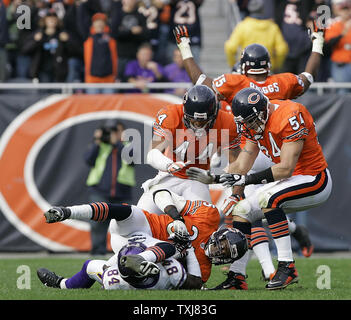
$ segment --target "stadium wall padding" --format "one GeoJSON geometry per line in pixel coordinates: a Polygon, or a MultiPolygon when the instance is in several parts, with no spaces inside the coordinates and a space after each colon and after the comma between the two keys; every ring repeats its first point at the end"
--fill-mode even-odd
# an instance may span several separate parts
{"type": "MultiPolygon", "coordinates": [[[[53,205],[68,205],[88,203],[88,192],[85,182],[89,169],[84,162],[83,155],[92,138],[94,130],[110,118],[123,120],[126,126],[141,134],[140,149],[134,156],[143,163],[135,165],[136,171],[137,185],[134,190],[132,204],[136,204],[142,192],[141,183],[157,174],[155,170],[144,163],[145,150],[149,145],[151,137],[151,124],[158,110],[169,103],[181,103],[181,99],[173,96],[160,94],[68,95],[57,94],[53,95],[43,94],[34,91],[29,93],[0,93],[0,173],[0,251],[31,252],[46,250],[54,252],[90,251],[89,225],[85,222],[73,221],[50,225],[45,223],[43,212],[53,205]]],[[[351,172],[351,133],[349,126],[351,115],[351,96],[342,96],[335,94],[316,95],[310,92],[296,100],[305,104],[315,118],[319,139],[327,159],[333,180],[333,191],[329,201],[318,208],[309,210],[305,218],[315,249],[323,251],[336,250],[351,250],[351,217],[348,213],[348,201],[350,196],[351,172]]]]}

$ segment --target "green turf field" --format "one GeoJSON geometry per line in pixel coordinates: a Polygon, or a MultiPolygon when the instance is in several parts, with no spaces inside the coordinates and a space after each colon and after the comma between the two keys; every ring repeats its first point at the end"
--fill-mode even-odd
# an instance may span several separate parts
{"type": "MultiPolygon", "coordinates": [[[[63,258],[59,256],[46,258],[1,259],[0,278],[0,300],[134,300],[237,300],[340,300],[351,300],[351,258],[296,258],[296,264],[300,279],[299,283],[290,286],[283,290],[271,291],[264,289],[265,284],[260,278],[261,273],[258,261],[254,258],[250,261],[247,270],[249,291],[244,291],[227,290],[217,291],[200,290],[196,291],[158,291],[154,290],[110,291],[101,290],[99,284],[95,284],[91,289],[61,290],[44,287],[36,276],[36,270],[41,267],[45,267],[63,276],[67,277],[79,271],[85,259],[81,258],[63,258]],[[319,289],[318,287],[327,287],[330,278],[330,289],[319,289]],[[26,277],[26,272],[30,272],[30,277],[26,277]]],[[[212,287],[226,278],[219,267],[214,267],[211,277],[208,282],[208,287],[212,287]]]]}

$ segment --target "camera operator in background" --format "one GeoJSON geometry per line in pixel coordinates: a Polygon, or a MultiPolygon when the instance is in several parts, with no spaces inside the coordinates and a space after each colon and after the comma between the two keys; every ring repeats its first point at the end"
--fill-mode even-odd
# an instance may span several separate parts
{"type": "MultiPolygon", "coordinates": [[[[89,189],[89,202],[109,202],[116,203],[129,202],[132,198],[132,189],[135,185],[135,174],[133,164],[127,163],[122,157],[122,151],[126,144],[122,139],[122,135],[125,128],[124,124],[118,121],[108,121],[105,125],[95,130],[94,135],[94,142],[88,148],[84,156],[86,164],[91,168],[87,179],[86,184],[89,189]]],[[[109,222],[99,222],[91,221],[91,238],[92,244],[91,255],[102,255],[106,254],[106,244],[109,222]]]]}

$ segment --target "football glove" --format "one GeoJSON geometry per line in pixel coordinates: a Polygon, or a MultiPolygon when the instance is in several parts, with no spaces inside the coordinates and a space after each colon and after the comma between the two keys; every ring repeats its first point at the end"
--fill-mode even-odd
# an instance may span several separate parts
{"type": "Polygon", "coordinates": [[[186,163],[179,161],[177,162],[173,162],[168,165],[167,170],[168,172],[172,174],[176,172],[181,170],[189,164],[190,164],[190,161],[186,162],[186,163]]]}
{"type": "Polygon", "coordinates": [[[159,267],[154,263],[149,261],[143,261],[140,265],[140,269],[139,273],[144,276],[153,275],[157,275],[160,271],[159,267]]]}
{"type": "Polygon", "coordinates": [[[190,43],[191,43],[187,27],[185,26],[177,25],[173,30],[173,34],[174,34],[177,45],[181,53],[183,60],[194,57],[193,56],[190,47],[190,43]]]}
{"type": "Polygon", "coordinates": [[[316,52],[322,55],[323,55],[323,49],[324,41],[325,29],[318,26],[318,24],[314,19],[313,24],[313,30],[309,29],[309,33],[312,41],[312,52],[316,52]]]}
{"type": "Polygon", "coordinates": [[[220,176],[219,181],[224,187],[243,186],[245,186],[246,180],[246,175],[234,174],[225,173],[220,176]]]}
{"type": "Polygon", "coordinates": [[[231,213],[236,205],[242,198],[240,195],[234,194],[225,199],[221,207],[221,210],[224,215],[227,216],[231,213]]]}
{"type": "Polygon", "coordinates": [[[173,232],[168,239],[171,240],[176,248],[177,252],[180,258],[186,256],[186,251],[191,245],[190,235],[188,231],[184,222],[180,220],[174,220],[173,225],[173,232]]]}
{"type": "Polygon", "coordinates": [[[198,181],[205,184],[210,184],[214,183],[215,177],[213,174],[211,174],[209,170],[205,170],[200,168],[194,167],[190,167],[190,168],[186,170],[186,173],[189,178],[189,179],[198,181]]]}

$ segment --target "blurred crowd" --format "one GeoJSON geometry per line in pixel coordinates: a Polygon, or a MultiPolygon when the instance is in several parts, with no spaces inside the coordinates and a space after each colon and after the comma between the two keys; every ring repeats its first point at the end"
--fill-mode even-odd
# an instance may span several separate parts
{"type": "MultiPolygon", "coordinates": [[[[190,82],[183,66],[181,57],[175,43],[172,32],[174,26],[180,24],[187,25],[191,36],[192,50],[195,59],[199,64],[201,49],[202,29],[199,12],[204,0],[0,0],[0,82],[78,82],[97,83],[130,82],[135,84],[136,91],[146,92],[148,82],[190,82]]],[[[229,70],[235,65],[242,49],[248,44],[255,42],[265,45],[271,54],[273,72],[292,72],[297,74],[303,71],[311,50],[311,42],[306,31],[316,17],[318,5],[328,5],[331,9],[332,19],[328,20],[329,27],[326,32],[325,53],[317,81],[351,81],[351,0],[223,0],[231,2],[236,1],[240,11],[241,21],[226,42],[224,48],[227,58],[229,70]]],[[[182,96],[183,88],[172,92],[182,96]]]]}

